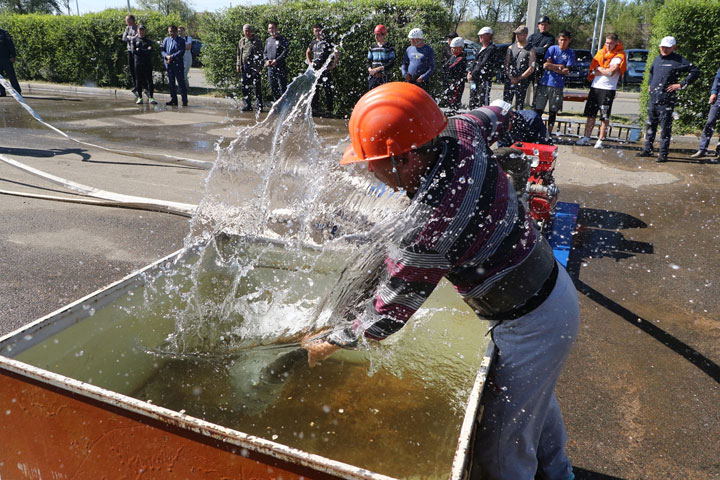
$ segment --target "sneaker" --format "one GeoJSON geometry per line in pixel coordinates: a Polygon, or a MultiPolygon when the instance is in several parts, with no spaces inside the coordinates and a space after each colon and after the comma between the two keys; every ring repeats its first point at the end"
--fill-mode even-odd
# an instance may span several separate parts
{"type": "Polygon", "coordinates": [[[148,99],[150,104],[155,105],[158,103],[153,97],[149,97],[149,99],[148,99]]]}
{"type": "Polygon", "coordinates": [[[165,105],[170,106],[177,106],[178,104],[177,100],[172,100],[165,103],[167,104],[165,105]]]}
{"type": "Polygon", "coordinates": [[[253,111],[253,108],[249,105],[244,105],[241,111],[246,112],[253,111]]]}
{"type": "Polygon", "coordinates": [[[605,148],[605,144],[603,143],[602,139],[598,139],[594,146],[595,149],[601,149],[605,148]]]}
{"type": "Polygon", "coordinates": [[[590,139],[588,136],[584,136],[575,142],[575,145],[580,146],[586,146],[590,144],[590,139]]]}
{"type": "Polygon", "coordinates": [[[706,150],[704,150],[700,149],[690,157],[695,159],[700,158],[707,156],[707,154],[706,150]]]}
{"type": "Polygon", "coordinates": [[[143,101],[141,97],[139,97],[137,98],[135,103],[139,105],[144,103],[143,102],[143,101]]]}
{"type": "Polygon", "coordinates": [[[183,101],[182,104],[183,107],[188,106],[188,102],[187,101],[183,101]]]}
{"type": "Polygon", "coordinates": [[[661,154],[656,158],[655,162],[658,163],[664,163],[668,161],[668,159],[667,155],[661,154]]]}
{"type": "Polygon", "coordinates": [[[653,157],[654,155],[653,151],[651,150],[644,149],[642,150],[635,155],[638,157],[653,157]]]}

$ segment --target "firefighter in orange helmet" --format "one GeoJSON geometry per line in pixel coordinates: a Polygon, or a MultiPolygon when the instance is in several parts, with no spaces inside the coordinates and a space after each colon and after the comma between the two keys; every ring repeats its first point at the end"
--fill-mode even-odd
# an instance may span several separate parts
{"type": "Polygon", "coordinates": [[[490,479],[533,480],[538,470],[548,479],[568,480],[575,477],[564,449],[566,435],[554,388],[577,333],[579,318],[578,296],[566,271],[558,265],[546,240],[539,233],[488,147],[509,128],[509,105],[488,106],[446,119],[431,97],[421,88],[409,83],[387,83],[368,92],[356,104],[349,123],[351,142],[340,164],[365,162],[376,177],[394,189],[404,189],[414,202],[421,203],[419,223],[386,261],[387,270],[363,316],[321,340],[309,340],[304,343],[311,365],[341,348],[352,348],[361,337],[380,341],[400,329],[423,303],[444,276],[480,317],[496,322],[492,330],[498,353],[491,369],[487,398],[475,448],[474,467],[490,479]]]}

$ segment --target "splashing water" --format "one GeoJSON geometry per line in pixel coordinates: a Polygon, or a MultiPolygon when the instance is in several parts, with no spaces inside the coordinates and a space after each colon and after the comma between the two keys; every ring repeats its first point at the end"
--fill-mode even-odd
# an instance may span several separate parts
{"type": "Polygon", "coordinates": [[[263,122],[239,129],[236,140],[219,152],[218,158],[206,181],[205,194],[193,218],[185,246],[199,258],[197,262],[170,267],[146,289],[147,303],[152,303],[157,295],[169,295],[177,300],[167,313],[175,318],[176,328],[166,344],[172,353],[204,353],[217,355],[255,346],[296,340],[306,332],[340,325],[363,310],[379,278],[388,245],[412,228],[413,215],[406,197],[390,191],[356,168],[341,167],[338,162],[341,155],[338,145],[326,145],[318,135],[311,117],[311,101],[321,71],[309,69],[294,80],[263,122]]]}

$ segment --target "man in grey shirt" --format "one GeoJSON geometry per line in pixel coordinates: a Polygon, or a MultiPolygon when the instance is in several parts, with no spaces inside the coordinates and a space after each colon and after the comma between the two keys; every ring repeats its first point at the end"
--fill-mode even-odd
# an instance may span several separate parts
{"type": "Polygon", "coordinates": [[[135,89],[136,80],[135,67],[134,62],[135,64],[133,49],[133,43],[138,34],[138,28],[135,17],[130,14],[125,17],[126,26],[127,25],[122,37],[123,42],[125,42],[127,46],[127,51],[128,65],[133,86],[132,91],[138,94],[135,89]]]}

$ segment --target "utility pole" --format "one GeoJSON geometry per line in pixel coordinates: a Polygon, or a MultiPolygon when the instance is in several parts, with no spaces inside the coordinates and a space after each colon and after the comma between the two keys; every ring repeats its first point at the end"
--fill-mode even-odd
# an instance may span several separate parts
{"type": "Polygon", "coordinates": [[[127,3],[128,13],[132,13],[131,12],[130,0],[127,0],[127,3]]]}
{"type": "Polygon", "coordinates": [[[540,4],[539,0],[528,0],[526,25],[528,27],[529,35],[535,32],[537,27],[537,21],[539,16],[539,12],[540,4]]]}

